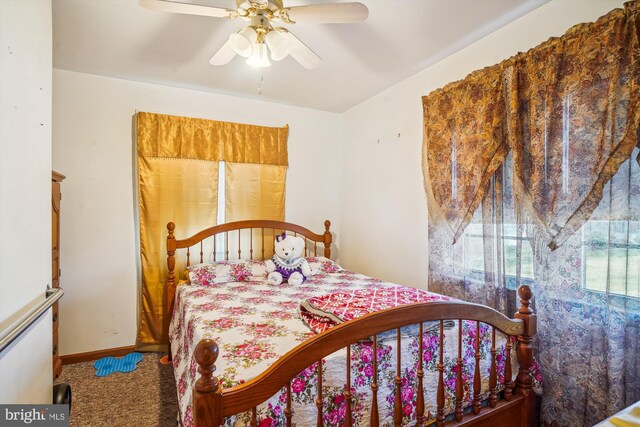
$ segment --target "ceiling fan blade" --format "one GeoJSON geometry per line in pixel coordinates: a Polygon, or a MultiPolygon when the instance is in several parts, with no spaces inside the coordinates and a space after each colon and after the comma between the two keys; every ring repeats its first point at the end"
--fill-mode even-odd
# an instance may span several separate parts
{"type": "Polygon", "coordinates": [[[344,23],[361,22],[366,20],[369,12],[367,7],[363,4],[358,2],[349,2],[347,3],[338,3],[298,6],[282,9],[288,16],[289,20],[294,22],[317,23],[344,23]]]}
{"type": "Polygon", "coordinates": [[[232,47],[231,39],[229,39],[214,55],[209,61],[211,65],[217,66],[224,65],[228,63],[235,57],[236,53],[232,47]]]}
{"type": "Polygon", "coordinates": [[[284,36],[288,37],[292,43],[292,47],[289,55],[299,63],[306,69],[314,69],[318,67],[322,63],[322,59],[317,55],[313,51],[294,35],[290,32],[284,34],[284,36]]]}
{"type": "Polygon", "coordinates": [[[139,4],[143,7],[151,10],[174,13],[224,18],[231,17],[238,12],[233,10],[214,7],[190,4],[166,0],[139,0],[139,4]]]}

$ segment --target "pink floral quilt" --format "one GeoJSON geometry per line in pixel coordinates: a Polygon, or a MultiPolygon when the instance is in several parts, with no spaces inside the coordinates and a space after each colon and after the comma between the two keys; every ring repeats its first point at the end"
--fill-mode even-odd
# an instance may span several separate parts
{"type": "MultiPolygon", "coordinates": [[[[301,320],[298,310],[303,300],[320,301],[323,295],[342,293],[348,295],[374,293],[381,295],[400,295],[406,288],[339,268],[326,268],[299,286],[284,284],[277,286],[269,285],[266,281],[221,283],[214,286],[181,285],[177,289],[175,310],[171,321],[170,339],[182,424],[188,427],[193,425],[191,406],[191,390],[195,382],[197,365],[193,357],[195,346],[202,338],[213,338],[220,347],[216,373],[224,387],[231,387],[256,377],[280,357],[314,334],[301,320]]],[[[477,332],[474,322],[454,322],[452,327],[445,330],[444,349],[446,412],[450,413],[454,410],[458,327],[463,327],[463,350],[464,406],[471,404],[473,375],[475,368],[475,335],[481,333],[481,364],[483,398],[488,395],[491,341],[491,328],[483,324],[477,332]]],[[[351,390],[354,425],[359,426],[369,425],[371,393],[373,349],[370,343],[352,344],[350,361],[352,376],[351,390]]],[[[346,349],[327,356],[323,361],[323,418],[326,426],[343,426],[346,407],[343,396],[346,374],[346,349]]],[[[393,425],[393,399],[395,392],[395,356],[397,348],[395,331],[378,336],[378,394],[381,425],[393,425]]],[[[403,425],[415,424],[419,334],[416,326],[402,329],[401,333],[403,425]]],[[[292,381],[292,403],[294,426],[316,425],[316,368],[315,364],[302,372],[292,381]]],[[[431,420],[436,413],[438,330],[425,324],[426,330],[422,337],[423,345],[425,412],[431,420]]],[[[285,426],[284,410],[286,403],[286,393],[284,389],[258,407],[259,426],[285,426]]],[[[506,338],[497,332],[496,338],[499,389],[503,389],[506,338]]],[[[249,425],[249,413],[243,413],[225,420],[227,426],[249,425]]],[[[415,297],[441,300],[447,297],[413,289],[415,297]]],[[[513,372],[518,372],[514,363],[513,372]]]]}
{"type": "Polygon", "coordinates": [[[365,315],[374,312],[403,305],[422,302],[443,301],[452,300],[448,297],[420,289],[401,286],[388,287],[372,286],[365,289],[354,288],[319,296],[315,296],[305,300],[300,305],[300,317],[313,332],[320,333],[336,325],[365,315]]]}

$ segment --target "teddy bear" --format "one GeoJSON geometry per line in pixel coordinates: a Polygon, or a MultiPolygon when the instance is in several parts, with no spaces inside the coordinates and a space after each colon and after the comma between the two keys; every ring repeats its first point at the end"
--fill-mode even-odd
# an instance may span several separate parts
{"type": "Polygon", "coordinates": [[[305,241],[300,237],[287,235],[284,233],[275,237],[275,254],[271,259],[266,261],[267,273],[268,273],[267,282],[275,285],[279,285],[285,281],[294,286],[302,284],[308,277],[312,275],[312,271],[310,266],[306,259],[302,256],[305,245],[305,241]]]}

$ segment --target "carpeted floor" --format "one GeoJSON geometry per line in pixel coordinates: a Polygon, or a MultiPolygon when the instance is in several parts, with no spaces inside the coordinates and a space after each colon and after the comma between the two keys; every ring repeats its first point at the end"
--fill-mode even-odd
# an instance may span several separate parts
{"type": "Polygon", "coordinates": [[[71,384],[72,392],[71,427],[86,427],[107,426],[111,427],[148,426],[176,426],[177,405],[176,388],[171,365],[162,365],[159,361],[163,354],[159,353],[144,353],[144,357],[138,364],[137,369],[129,373],[116,373],[103,377],[96,377],[93,362],[86,362],[64,366],[61,376],[55,382],[71,384]]]}

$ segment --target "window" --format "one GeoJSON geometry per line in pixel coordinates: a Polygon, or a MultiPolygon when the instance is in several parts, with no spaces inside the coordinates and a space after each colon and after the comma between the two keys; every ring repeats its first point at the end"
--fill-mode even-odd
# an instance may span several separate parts
{"type": "MultiPolygon", "coordinates": [[[[514,289],[517,287],[516,281],[517,265],[517,247],[519,240],[521,243],[521,279],[528,279],[532,280],[534,277],[534,263],[533,252],[526,236],[518,236],[516,224],[504,224],[502,231],[502,249],[505,277],[509,288],[514,289]]],[[[484,258],[483,237],[483,224],[479,223],[472,223],[467,226],[463,236],[464,240],[464,263],[465,271],[470,272],[472,276],[480,278],[484,275],[485,262],[484,258]]],[[[494,260],[498,258],[494,249],[494,260]]]]}
{"type": "Polygon", "coordinates": [[[607,292],[607,283],[609,283],[609,292],[621,295],[640,297],[640,221],[613,221],[590,220],[582,228],[583,249],[582,254],[582,271],[583,287],[590,290],[607,292]]]}

